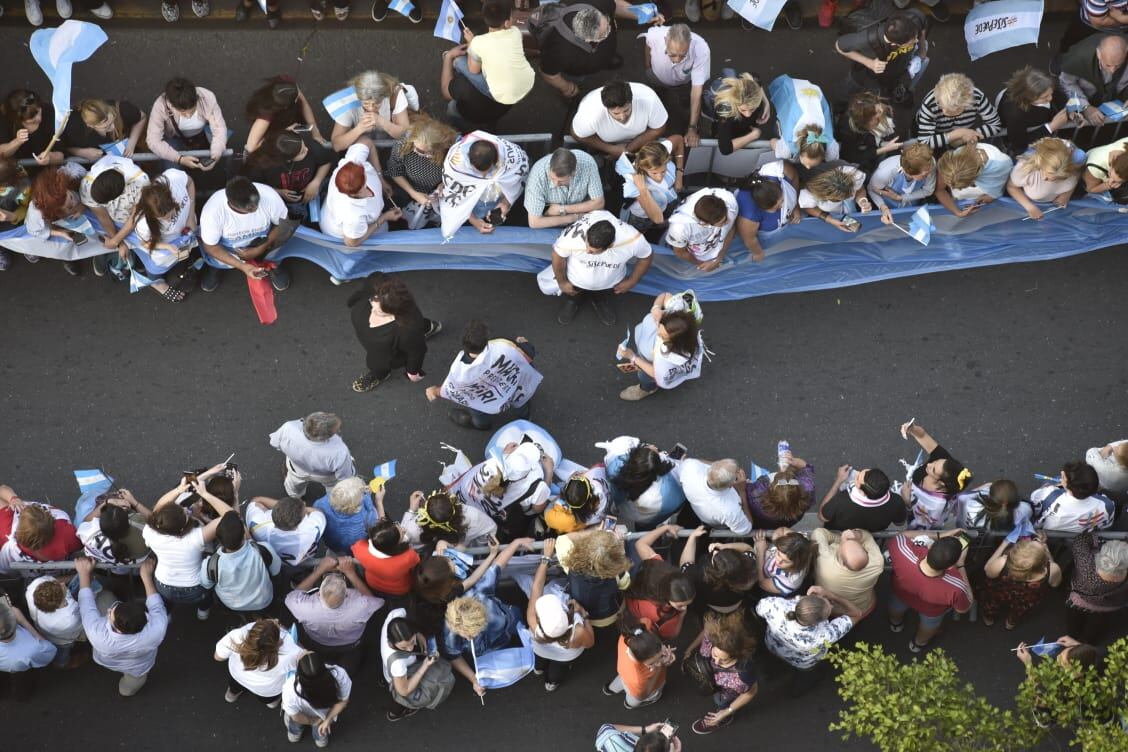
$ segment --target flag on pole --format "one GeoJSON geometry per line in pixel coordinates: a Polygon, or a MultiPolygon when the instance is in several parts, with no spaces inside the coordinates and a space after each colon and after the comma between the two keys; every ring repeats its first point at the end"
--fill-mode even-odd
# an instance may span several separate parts
{"type": "Polygon", "coordinates": [[[323,99],[323,105],[330,116],[335,120],[343,116],[350,111],[358,109],[362,106],[357,96],[354,88],[351,86],[333,93],[323,99]]]}
{"type": "Polygon", "coordinates": [[[616,355],[617,359],[622,360],[624,359],[620,352],[628,346],[631,334],[629,327],[626,332],[626,336],[617,346],[616,351],[616,355]]]}
{"type": "Polygon", "coordinates": [[[415,7],[411,1],[412,0],[392,0],[389,4],[389,8],[405,17],[409,17],[411,13],[415,10],[415,7]]]}
{"type": "Polygon", "coordinates": [[[105,33],[97,24],[82,21],[66,20],[57,28],[36,30],[30,37],[30,49],[34,59],[50,80],[52,87],[52,102],[55,112],[55,130],[59,131],[71,106],[71,70],[74,63],[86,60],[108,39],[105,33]]]}
{"type": "Polygon", "coordinates": [[[935,226],[932,222],[930,214],[926,207],[922,206],[913,214],[909,224],[909,235],[914,239],[926,246],[930,243],[931,232],[935,230],[935,226]]]}
{"type": "Polygon", "coordinates": [[[750,23],[767,31],[771,31],[776,20],[786,1],[787,0],[727,0],[726,4],[742,17],[750,23]]]}
{"type": "Polygon", "coordinates": [[[125,157],[125,151],[128,145],[128,137],[112,143],[102,144],[99,148],[107,155],[116,156],[125,157]]]}
{"type": "Polygon", "coordinates": [[[964,31],[970,57],[972,61],[1002,50],[1028,44],[1037,45],[1044,7],[1043,0],[995,0],[977,5],[971,9],[966,18],[964,31]]]}
{"type": "Polygon", "coordinates": [[[458,45],[461,41],[462,35],[460,24],[465,15],[455,0],[443,0],[432,36],[444,39],[458,45]]]}
{"type": "Polygon", "coordinates": [[[637,5],[628,5],[626,9],[634,15],[639,25],[644,25],[649,23],[655,19],[659,12],[655,3],[645,3],[637,5]]]}

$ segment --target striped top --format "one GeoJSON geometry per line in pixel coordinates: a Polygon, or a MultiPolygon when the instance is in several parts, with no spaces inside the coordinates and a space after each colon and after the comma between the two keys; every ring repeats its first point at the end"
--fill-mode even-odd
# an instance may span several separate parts
{"type": "Polygon", "coordinates": [[[958,128],[967,128],[976,131],[983,141],[1001,133],[1002,125],[997,110],[982,91],[977,88],[973,90],[973,97],[971,105],[955,117],[950,118],[944,114],[935,97],[935,90],[929,92],[924,99],[917,114],[917,131],[919,136],[934,149],[949,147],[948,132],[958,128]]]}
{"type": "Polygon", "coordinates": [[[1080,14],[1082,19],[1087,25],[1104,31],[1105,29],[1096,26],[1090,22],[1095,17],[1101,17],[1106,15],[1113,9],[1123,12],[1128,8],[1128,0],[1082,0],[1080,4],[1080,14]]]}

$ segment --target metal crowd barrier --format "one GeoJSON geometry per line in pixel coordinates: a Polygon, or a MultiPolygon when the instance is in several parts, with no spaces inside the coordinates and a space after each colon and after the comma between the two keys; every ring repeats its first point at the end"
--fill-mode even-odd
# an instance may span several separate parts
{"type": "MultiPolygon", "coordinates": [[[[130,160],[139,163],[156,162],[161,161],[162,158],[150,152],[134,153],[130,160]]],[[[191,150],[179,152],[180,156],[203,157],[210,157],[210,150],[191,150]]],[[[64,159],[64,163],[74,163],[86,165],[92,164],[96,161],[81,157],[69,156],[64,159]]],[[[19,166],[30,167],[37,167],[41,166],[33,159],[24,159],[18,160],[19,166]]],[[[223,151],[221,158],[231,157],[234,152],[229,148],[223,151]]]]}

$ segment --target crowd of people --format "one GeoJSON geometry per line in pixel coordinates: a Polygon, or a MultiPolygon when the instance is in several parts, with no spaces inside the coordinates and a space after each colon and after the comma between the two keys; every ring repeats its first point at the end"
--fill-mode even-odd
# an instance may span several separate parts
{"type": "MultiPolygon", "coordinates": [[[[1106,642],[1122,633],[1128,598],[1128,541],[1101,538],[1100,531],[1128,522],[1128,439],[1093,448],[1026,495],[1012,479],[979,479],[914,420],[900,427],[908,449],[920,453],[895,480],[880,468],[840,466],[819,499],[815,468],[780,441],[772,471],[730,459],[697,459],[681,444],[668,451],[624,435],[598,444],[605,455],[589,468],[568,460],[549,431],[522,418],[499,427],[478,464],[462,455],[444,469],[438,491],[413,491],[399,519],[386,512],[389,475],[360,478],[335,414],[319,412],[282,424],[268,439],[285,459],[284,496],[243,498],[239,468],[228,461],[184,475],[150,506],[103,475],[86,486],[73,514],[0,486],[0,659],[5,690],[27,700],[41,671],[75,669],[90,661],[119,674],[121,696],[139,693],[157,662],[172,610],[189,607],[203,623],[216,605],[242,625],[217,637],[214,659],[228,666],[227,703],[246,695],[282,712],[291,743],[309,730],[318,747],[327,745],[358,678],[380,685],[390,696],[386,720],[393,723],[444,703],[461,679],[478,695],[535,673],[548,693],[557,690],[601,633],[612,632],[618,648],[603,691],[633,711],[662,701],[670,666],[678,665],[688,683],[712,695],[714,708],[691,725],[694,734],[716,733],[764,691],[801,696],[822,679],[829,650],[878,609],[877,583],[889,568],[892,591],[882,611],[893,634],[915,625],[908,647],[915,654],[930,648],[948,616],[978,608],[983,625],[1012,630],[1068,579],[1061,663],[1101,667],[1106,642]],[[496,653],[524,646],[504,681],[485,668],[496,653]],[[37,571],[46,562],[73,561],[73,569],[37,571]],[[382,670],[364,667],[369,652],[382,670]],[[145,596],[133,597],[138,576],[145,596]]],[[[676,750],[673,725],[606,726],[599,730],[599,750],[676,750]]],[[[1031,660],[1023,643],[1017,658],[1031,660]]]]}

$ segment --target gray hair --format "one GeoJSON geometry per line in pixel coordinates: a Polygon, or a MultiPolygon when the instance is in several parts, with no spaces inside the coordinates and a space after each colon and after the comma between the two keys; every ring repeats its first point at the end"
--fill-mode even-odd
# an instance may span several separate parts
{"type": "Polygon", "coordinates": [[[305,505],[302,500],[292,497],[286,497],[277,501],[272,511],[271,517],[273,523],[278,530],[289,531],[295,530],[301,522],[305,514],[305,505]]]}
{"type": "Polygon", "coordinates": [[[319,589],[320,598],[324,605],[331,609],[335,609],[340,607],[344,601],[347,593],[347,584],[344,575],[336,572],[333,572],[326,575],[323,579],[319,589]]]}
{"type": "Polygon", "coordinates": [[[321,412],[313,412],[303,420],[303,432],[307,439],[318,442],[326,441],[336,433],[340,426],[340,418],[333,413],[321,412]]]}
{"type": "Polygon", "coordinates": [[[572,28],[577,37],[588,43],[599,43],[600,39],[601,27],[605,17],[601,12],[593,8],[584,8],[575,13],[572,20],[572,28]]]}
{"type": "Polygon", "coordinates": [[[360,101],[378,101],[390,99],[396,87],[399,83],[396,79],[388,75],[372,70],[368,70],[354,76],[349,83],[353,86],[360,101]]]}
{"type": "Polygon", "coordinates": [[[739,465],[734,459],[723,459],[712,463],[709,467],[707,475],[707,483],[709,487],[715,490],[721,490],[731,488],[736,482],[739,465]]]}
{"type": "Polygon", "coordinates": [[[329,494],[329,503],[334,510],[345,515],[352,515],[357,513],[360,509],[367,486],[361,477],[353,477],[344,480],[335,485],[329,494]]]}
{"type": "Polygon", "coordinates": [[[1095,566],[1098,572],[1102,572],[1119,578],[1124,577],[1128,570],[1128,541],[1105,541],[1099,550],[1095,558],[1095,566]]]}
{"type": "Polygon", "coordinates": [[[549,165],[549,171],[558,177],[566,177],[574,175],[577,165],[577,159],[575,155],[571,150],[564,148],[557,148],[551,155],[549,165]]]}
{"type": "Polygon", "coordinates": [[[667,40],[688,46],[690,45],[692,40],[690,26],[681,23],[669,26],[666,36],[667,40]]]}

